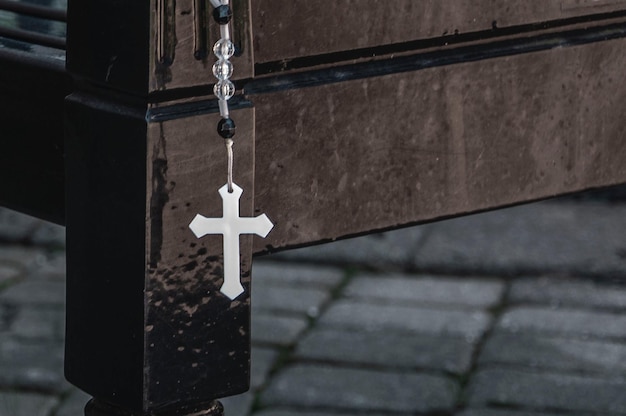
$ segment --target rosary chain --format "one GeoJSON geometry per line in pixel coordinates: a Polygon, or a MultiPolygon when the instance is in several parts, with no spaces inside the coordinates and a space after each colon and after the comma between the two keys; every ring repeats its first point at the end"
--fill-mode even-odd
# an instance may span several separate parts
{"type": "Polygon", "coordinates": [[[236,127],[234,122],[230,117],[228,102],[234,95],[235,91],[235,87],[230,79],[233,73],[233,66],[229,59],[235,54],[235,47],[231,39],[229,26],[232,16],[232,11],[229,5],[229,0],[209,0],[214,7],[213,16],[215,20],[220,26],[220,30],[221,38],[214,44],[213,51],[217,59],[212,69],[213,73],[217,80],[214,86],[214,94],[218,98],[220,114],[222,118],[219,122],[217,128],[218,134],[225,139],[228,161],[228,192],[233,192],[233,142],[232,137],[234,136],[236,127]]]}

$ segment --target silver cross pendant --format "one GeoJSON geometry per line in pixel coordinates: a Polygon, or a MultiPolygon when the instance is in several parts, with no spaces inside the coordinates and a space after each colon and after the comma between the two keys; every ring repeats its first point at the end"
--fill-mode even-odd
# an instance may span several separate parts
{"type": "Polygon", "coordinates": [[[240,217],[239,206],[239,201],[243,191],[240,187],[233,183],[232,192],[228,192],[228,184],[218,190],[223,202],[223,216],[219,218],[206,218],[198,213],[189,225],[189,227],[198,239],[210,234],[223,234],[224,281],[220,291],[229,298],[233,300],[243,293],[244,289],[241,283],[240,268],[240,245],[239,236],[243,234],[255,234],[265,238],[272,229],[274,225],[265,214],[255,217],[240,217]]]}

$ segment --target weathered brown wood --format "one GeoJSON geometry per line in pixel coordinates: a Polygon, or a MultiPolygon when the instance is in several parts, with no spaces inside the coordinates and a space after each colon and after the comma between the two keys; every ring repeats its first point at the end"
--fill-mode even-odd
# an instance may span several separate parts
{"type": "Polygon", "coordinates": [[[626,1],[620,0],[427,0],[420,1],[410,0],[381,1],[377,0],[342,1],[336,2],[318,2],[306,0],[253,0],[252,13],[256,64],[274,61],[286,61],[298,57],[319,55],[446,36],[451,40],[453,35],[473,32],[492,31],[496,35],[498,30],[520,25],[539,24],[535,29],[542,27],[545,22],[609,12],[626,11],[626,1]]]}
{"type": "MultiPolygon", "coordinates": [[[[315,2],[302,1],[234,0],[236,14],[251,6],[252,16],[236,19],[236,38],[243,39],[244,55],[233,60],[238,86],[246,88],[253,75],[253,52],[256,65],[261,67],[272,60],[283,60],[288,67],[292,58],[320,54],[342,53],[350,48],[373,47],[425,39],[436,39],[439,46],[457,38],[442,35],[458,29],[461,35],[471,33],[487,36],[498,36],[512,27],[536,23],[519,36],[528,36],[538,29],[555,24],[553,19],[585,18],[593,15],[595,25],[602,21],[601,17],[625,15],[626,4],[625,0],[478,1],[419,1],[399,0],[390,7],[388,2],[365,0],[359,4],[358,13],[347,10],[350,2],[338,2],[317,6],[315,2]],[[255,33],[254,52],[252,48],[252,26],[255,33]],[[492,30],[493,20],[501,30],[492,30]],[[442,9],[447,4],[452,12],[442,9]]],[[[157,105],[170,105],[173,100],[193,101],[210,97],[213,80],[211,69],[213,59],[210,55],[202,60],[194,58],[197,18],[193,0],[154,0],[149,7],[138,4],[131,6],[115,2],[99,4],[84,2],[71,2],[69,17],[71,23],[68,58],[68,67],[80,85],[85,78],[88,85],[101,87],[108,92],[116,91],[128,92],[121,101],[132,102],[147,94],[157,105]],[[175,35],[169,40],[174,46],[173,61],[164,67],[160,63],[160,40],[169,35],[160,32],[165,26],[159,24],[157,13],[159,3],[176,5],[170,17],[175,35]]],[[[63,189],[60,180],[63,174],[62,159],[55,150],[54,157],[45,160],[47,174],[29,181],[28,189],[35,189],[35,195],[48,194],[49,206],[45,210],[37,209],[35,201],[14,201],[3,194],[3,203],[58,222],[63,222],[63,208],[60,198],[51,195],[63,189]]],[[[47,123],[47,137],[58,144],[62,141],[61,122],[47,123]]],[[[50,93],[48,108],[62,108],[60,103],[67,91],[62,87],[50,93]]],[[[209,19],[205,22],[213,34],[206,39],[208,48],[216,37],[216,25],[209,19]]],[[[9,193],[16,195],[22,187],[5,184],[9,193]]],[[[342,62],[342,56],[338,56],[325,66],[342,62]]],[[[384,54],[375,59],[391,60],[392,54],[384,54]]],[[[41,105],[42,99],[35,99],[31,108],[41,105]]],[[[18,83],[7,81],[7,88],[12,88],[18,83]]],[[[51,112],[39,112],[52,120],[51,112]]],[[[31,140],[33,135],[24,133],[24,138],[31,140]]],[[[429,44],[430,50],[443,48],[429,44]]],[[[306,65],[316,65],[315,59],[306,65]]],[[[6,119],[11,124],[15,117],[6,119]]],[[[17,159],[8,157],[9,163],[17,159]]],[[[403,54],[412,53],[409,48],[403,54]]]]}
{"type": "Polygon", "coordinates": [[[622,39],[587,45],[326,85],[251,96],[257,108],[257,208],[273,216],[277,226],[267,239],[255,241],[255,251],[263,251],[268,247],[288,247],[502,206],[626,181],[626,120],[622,109],[626,98],[626,80],[619,75],[626,64],[626,41],[622,39]]]}

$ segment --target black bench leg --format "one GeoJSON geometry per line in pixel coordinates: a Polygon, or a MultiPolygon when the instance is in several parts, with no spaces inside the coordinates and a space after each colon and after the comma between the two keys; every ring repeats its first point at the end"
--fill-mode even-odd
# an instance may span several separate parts
{"type": "MultiPolygon", "coordinates": [[[[219,291],[223,281],[222,240],[220,236],[196,237],[188,226],[197,213],[210,217],[221,217],[222,200],[217,191],[225,182],[226,162],[224,146],[207,146],[206,132],[215,128],[220,114],[204,114],[192,118],[152,122],[146,116],[146,109],[130,108],[88,95],[74,94],[68,98],[66,105],[67,220],[67,317],[65,373],[69,381],[97,399],[87,407],[87,416],[140,415],[186,416],[191,415],[221,415],[221,406],[212,403],[216,399],[245,392],[249,387],[250,346],[250,267],[253,240],[248,236],[241,238],[242,280],[244,292],[232,300],[219,291]],[[198,157],[206,149],[214,154],[198,157]]],[[[238,165],[252,172],[252,139],[238,148],[238,165]]],[[[238,129],[252,137],[253,122],[252,109],[243,109],[238,129]]],[[[238,183],[252,195],[252,175],[240,173],[238,183]]],[[[251,216],[253,210],[251,197],[241,198],[241,215],[251,216]]]]}

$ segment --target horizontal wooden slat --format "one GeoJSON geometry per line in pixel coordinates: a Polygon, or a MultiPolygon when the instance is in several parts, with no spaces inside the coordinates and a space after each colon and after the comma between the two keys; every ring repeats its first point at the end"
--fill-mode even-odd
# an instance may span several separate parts
{"type": "Polygon", "coordinates": [[[626,120],[623,114],[623,104],[626,100],[626,80],[621,75],[626,64],[626,39],[591,44],[371,78],[250,96],[256,107],[257,120],[256,207],[274,220],[277,226],[267,239],[256,241],[255,251],[300,245],[504,206],[584,189],[626,182],[626,120]]]}
{"type": "MultiPolygon", "coordinates": [[[[616,160],[623,156],[621,143],[614,138],[624,131],[617,104],[624,95],[620,78],[615,76],[623,67],[624,40],[614,40],[588,45],[395,74],[249,96],[258,109],[259,170],[259,205],[271,216],[276,210],[283,227],[272,233],[269,243],[276,247],[293,246],[362,232],[364,224],[379,229],[469,212],[618,182],[625,178],[616,160]],[[400,192],[399,203],[388,207],[382,194],[403,180],[400,173],[416,165],[420,192],[412,188],[400,192]],[[551,168],[545,159],[534,160],[528,148],[545,148],[545,155],[566,154],[573,145],[582,156],[571,163],[577,168],[570,172],[557,163],[551,168]],[[466,170],[452,170],[459,156],[446,150],[462,143],[474,151],[459,160],[466,170]],[[580,97],[590,110],[585,113],[580,102],[571,98],[576,91],[586,88],[590,83],[599,83],[600,87],[580,97]],[[593,153],[587,157],[580,142],[570,143],[573,137],[592,141],[593,153]],[[325,210],[333,211],[339,221],[331,224],[318,222],[325,210]],[[365,215],[353,217],[343,199],[356,203],[355,212],[365,215]],[[534,162],[545,165],[544,176],[535,177],[534,162]],[[504,146],[522,154],[522,158],[512,157],[505,153],[504,146]],[[461,119],[462,133],[453,133],[453,122],[461,119]],[[556,136],[564,138],[561,144],[541,141],[556,136]],[[481,159],[477,156],[496,151],[498,158],[481,159]],[[536,120],[525,116],[529,111],[537,114],[536,120]],[[548,116],[564,122],[555,126],[548,116]],[[410,132],[423,129],[425,136],[410,132]],[[598,66],[596,71],[584,70],[593,65],[598,66]],[[474,199],[458,199],[467,193],[474,199]],[[335,175],[325,172],[331,168],[337,171],[335,175]],[[294,212],[295,221],[286,212],[294,212]]],[[[43,150],[37,169],[28,171],[28,188],[18,181],[5,184],[4,203],[32,212],[39,202],[37,193],[20,195],[21,189],[46,189],[52,195],[62,189],[62,143],[55,139],[54,151],[40,145],[35,147],[43,150]],[[44,166],[47,175],[39,174],[44,166]]],[[[61,113],[36,110],[36,114],[56,124],[31,124],[28,128],[61,137],[61,113]]],[[[42,78],[42,83],[32,82],[33,89],[45,87],[53,89],[43,107],[60,110],[60,100],[66,91],[59,82],[49,83],[42,78]]],[[[63,203],[60,195],[40,215],[62,221],[63,203]]],[[[23,95],[11,111],[32,119],[27,97],[23,95]]],[[[109,74],[112,78],[129,75],[114,63],[109,74]]],[[[19,95],[9,76],[4,83],[10,94],[19,95]]],[[[10,159],[4,169],[21,164],[19,157],[10,159]]],[[[123,82],[141,89],[131,76],[123,82]]],[[[620,1],[606,7],[622,7],[620,1]]]]}
{"type": "MultiPolygon", "coordinates": [[[[318,3],[305,0],[233,0],[235,17],[233,24],[235,41],[243,48],[243,55],[232,60],[235,66],[234,79],[244,81],[254,76],[291,69],[294,60],[308,59],[300,67],[324,64],[328,66],[358,58],[366,59],[395,56],[428,47],[442,47],[450,43],[463,44],[487,39],[515,36],[524,37],[548,28],[565,30],[580,22],[605,21],[611,17],[626,15],[626,0],[598,0],[590,3],[586,0],[427,0],[423,1],[405,0],[392,1],[367,0],[318,3]]],[[[153,22],[156,42],[153,46],[155,59],[151,73],[150,89],[154,102],[195,95],[210,96],[214,79],[210,68],[214,60],[210,51],[202,60],[196,56],[199,34],[197,2],[193,0],[157,0],[154,5],[156,18],[153,22]]],[[[218,37],[212,18],[204,16],[202,21],[210,28],[208,37],[199,37],[206,41],[209,49],[218,37]]]]}
{"type": "Polygon", "coordinates": [[[483,37],[498,35],[498,30],[524,25],[537,25],[535,29],[542,27],[542,23],[597,14],[626,10],[626,1],[622,0],[398,0],[391,1],[362,0],[331,2],[314,2],[307,0],[252,0],[252,18],[255,41],[255,63],[287,61],[298,57],[312,56],[434,38],[447,37],[452,41],[455,34],[465,34],[469,32],[484,32],[483,37]]]}

